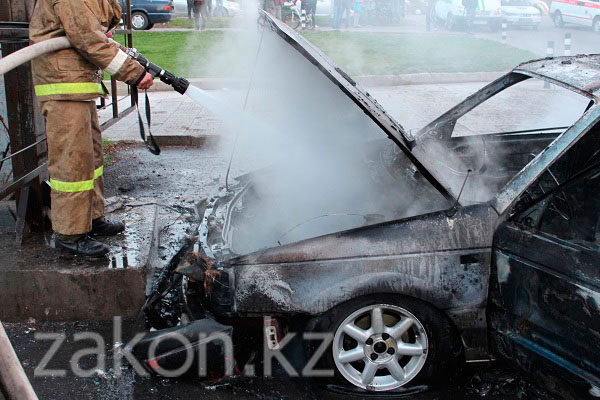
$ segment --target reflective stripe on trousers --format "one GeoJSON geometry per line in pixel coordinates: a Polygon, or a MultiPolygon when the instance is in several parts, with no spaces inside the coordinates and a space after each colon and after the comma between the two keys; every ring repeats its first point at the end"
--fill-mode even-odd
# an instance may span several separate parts
{"type": "Polygon", "coordinates": [[[105,91],[100,83],[90,82],[81,82],[77,83],[60,83],[37,85],[34,87],[36,96],[45,96],[67,94],[99,94],[104,95],[105,91]]]}
{"type": "Polygon", "coordinates": [[[57,191],[64,192],[79,192],[86,191],[94,189],[94,181],[103,175],[103,166],[101,166],[94,170],[94,175],[93,179],[83,181],[75,182],[66,182],[55,180],[50,177],[50,185],[52,189],[57,191]]]}

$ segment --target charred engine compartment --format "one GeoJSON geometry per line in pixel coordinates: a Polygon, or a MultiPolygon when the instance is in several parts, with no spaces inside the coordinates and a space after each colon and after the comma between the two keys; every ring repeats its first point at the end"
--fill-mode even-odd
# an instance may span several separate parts
{"type": "Polygon", "coordinates": [[[281,166],[275,166],[241,177],[238,184],[232,188],[231,193],[221,198],[205,212],[206,242],[210,252],[224,256],[243,255],[257,251],[327,234],[444,209],[450,206],[450,202],[434,189],[411,163],[400,149],[388,140],[372,141],[360,151],[360,158],[336,157],[316,161],[311,168],[318,173],[291,170],[281,166]]]}

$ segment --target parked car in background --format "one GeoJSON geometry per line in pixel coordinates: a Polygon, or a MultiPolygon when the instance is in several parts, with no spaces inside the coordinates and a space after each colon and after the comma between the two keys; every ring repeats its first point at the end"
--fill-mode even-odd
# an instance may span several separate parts
{"type": "MultiPolygon", "coordinates": [[[[440,24],[445,25],[448,29],[453,30],[466,24],[466,19],[465,8],[462,4],[462,0],[440,0],[435,3],[433,20],[440,24]]],[[[501,8],[501,4],[500,0],[479,0],[473,24],[476,26],[486,26],[493,30],[499,30],[502,22],[501,8]]]]}
{"type": "MultiPolygon", "coordinates": [[[[174,15],[174,6],[172,0],[131,0],[132,22],[133,29],[138,30],[145,30],[150,29],[157,23],[165,23],[171,20],[174,15]]],[[[123,0],[119,0],[119,3],[123,10],[123,19],[125,19],[126,12],[125,3],[123,0]]]]}
{"type": "Polygon", "coordinates": [[[501,11],[503,19],[511,26],[516,26],[531,27],[536,30],[541,22],[542,12],[537,8],[536,8],[531,0],[501,0],[501,11]]]}
{"type": "Polygon", "coordinates": [[[550,12],[556,27],[564,27],[565,24],[573,24],[591,27],[594,32],[600,33],[600,0],[588,0],[584,1],[570,0],[553,0],[550,8],[550,12]]]}

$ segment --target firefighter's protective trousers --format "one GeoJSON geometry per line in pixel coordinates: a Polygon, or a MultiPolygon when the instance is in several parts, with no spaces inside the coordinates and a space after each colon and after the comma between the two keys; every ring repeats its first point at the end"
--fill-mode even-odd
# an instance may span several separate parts
{"type": "Polygon", "coordinates": [[[52,216],[52,226],[54,231],[66,235],[84,234],[91,231],[91,221],[104,215],[103,154],[103,146],[95,101],[52,100],[41,102],[41,111],[46,120],[46,131],[48,147],[48,166],[51,188],[52,216]]]}

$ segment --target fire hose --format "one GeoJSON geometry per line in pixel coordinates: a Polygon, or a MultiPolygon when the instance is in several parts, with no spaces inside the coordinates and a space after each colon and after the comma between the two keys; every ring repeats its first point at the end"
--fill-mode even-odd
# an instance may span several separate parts
{"type": "MultiPolygon", "coordinates": [[[[0,59],[0,75],[3,75],[15,68],[44,54],[73,47],[66,36],[47,40],[31,45],[0,59]]],[[[149,61],[140,53],[135,48],[131,48],[126,50],[129,56],[139,62],[154,78],[158,78],[163,82],[173,87],[174,90],[183,95],[189,86],[189,82],[184,78],[179,77],[149,61]]],[[[145,130],[143,126],[141,115],[137,106],[137,97],[135,100],[138,111],[138,118],[140,129],[140,135],[152,153],[158,155],[160,150],[153,137],[150,131],[150,103],[146,92],[145,100],[146,112],[146,118],[148,126],[148,139],[150,143],[146,140],[145,130]]],[[[118,43],[109,38],[112,43],[118,43]]]]}

